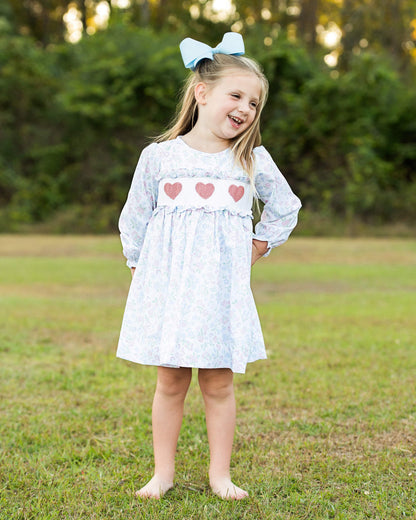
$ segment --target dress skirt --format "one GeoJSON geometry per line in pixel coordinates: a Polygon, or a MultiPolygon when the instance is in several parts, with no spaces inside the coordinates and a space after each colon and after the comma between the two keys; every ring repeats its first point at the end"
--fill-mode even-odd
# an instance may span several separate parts
{"type": "Polygon", "coordinates": [[[118,357],[141,364],[171,367],[228,368],[237,373],[244,373],[248,362],[266,358],[265,347],[258,316],[250,286],[252,239],[252,221],[250,215],[242,215],[229,209],[185,208],[160,206],[155,209],[148,224],[143,245],[128,295],[117,352],[118,357]]]}

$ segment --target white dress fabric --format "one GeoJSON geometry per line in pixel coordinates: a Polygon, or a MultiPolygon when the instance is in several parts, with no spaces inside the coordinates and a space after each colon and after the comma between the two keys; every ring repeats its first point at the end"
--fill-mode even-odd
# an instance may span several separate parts
{"type": "Polygon", "coordinates": [[[246,199],[241,196],[251,189],[246,173],[234,164],[233,153],[228,149],[218,153],[204,153],[190,147],[179,137],[162,143],[153,143],[143,150],[136,169],[126,203],[121,214],[119,224],[123,249],[129,267],[136,267],[127,300],[117,352],[117,357],[142,364],[172,367],[229,368],[235,373],[244,373],[248,362],[266,358],[265,347],[258,316],[250,286],[252,238],[268,242],[269,250],[285,242],[297,222],[297,215],[301,205],[264,147],[254,149],[256,165],[255,187],[259,197],[265,204],[260,221],[252,232],[252,214],[246,199]],[[221,195],[212,203],[211,185],[221,195]]]}

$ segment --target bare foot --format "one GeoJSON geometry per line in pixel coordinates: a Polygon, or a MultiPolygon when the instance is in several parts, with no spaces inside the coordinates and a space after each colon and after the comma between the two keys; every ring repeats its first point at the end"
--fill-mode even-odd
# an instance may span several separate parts
{"type": "Polygon", "coordinates": [[[153,477],[145,486],[135,493],[135,497],[147,498],[151,498],[160,499],[167,491],[173,487],[173,482],[162,479],[158,475],[154,475],[153,477]]]}
{"type": "Polygon", "coordinates": [[[220,478],[218,479],[211,479],[210,483],[212,491],[218,496],[223,499],[232,500],[239,500],[248,497],[248,493],[244,490],[234,485],[229,478],[220,478]]]}

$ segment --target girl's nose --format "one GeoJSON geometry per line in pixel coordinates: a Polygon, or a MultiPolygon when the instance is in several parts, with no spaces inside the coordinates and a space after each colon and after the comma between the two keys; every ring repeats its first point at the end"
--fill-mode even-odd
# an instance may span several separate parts
{"type": "Polygon", "coordinates": [[[239,111],[243,113],[248,113],[250,108],[249,103],[249,102],[242,100],[239,106],[239,111]]]}

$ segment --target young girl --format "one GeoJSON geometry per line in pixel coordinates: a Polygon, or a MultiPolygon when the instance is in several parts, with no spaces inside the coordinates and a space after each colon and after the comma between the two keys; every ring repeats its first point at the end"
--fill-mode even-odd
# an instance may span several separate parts
{"type": "Polygon", "coordinates": [[[157,382],[152,411],[153,443],[155,468],[153,478],[135,494],[141,497],[159,498],[173,486],[176,448],[182,421],[184,401],[192,376],[192,368],[198,368],[198,378],[204,401],[210,454],[209,481],[213,492],[225,499],[243,499],[248,493],[231,482],[230,463],[236,415],[232,373],[244,373],[248,362],[266,358],[264,342],[250,286],[250,267],[273,248],[285,242],[297,221],[297,215],[301,205],[268,153],[260,144],[260,116],[268,91],[268,82],[253,60],[243,57],[244,47],[241,35],[228,32],[221,43],[214,49],[188,38],[180,44],[185,65],[194,71],[188,80],[175,124],[160,139],[143,149],[119,223],[124,254],[133,276],[120,335],[117,356],[133,362],[158,366],[157,382]],[[262,216],[253,235],[251,217],[253,194],[265,203],[262,216]]]}

